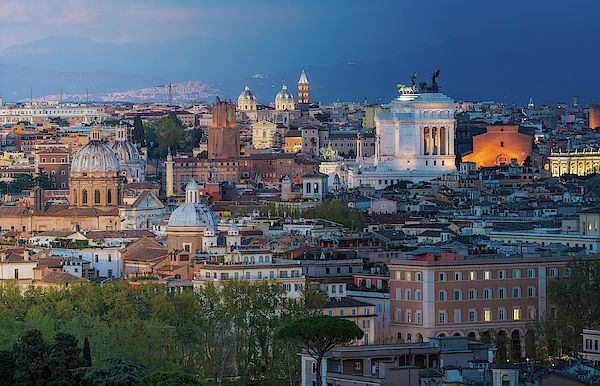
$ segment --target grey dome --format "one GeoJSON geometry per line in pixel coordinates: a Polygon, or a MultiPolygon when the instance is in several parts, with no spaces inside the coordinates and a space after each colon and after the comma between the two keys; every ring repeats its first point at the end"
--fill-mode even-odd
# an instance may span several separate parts
{"type": "Polygon", "coordinates": [[[135,145],[128,141],[115,141],[110,144],[110,148],[116,153],[119,158],[120,162],[135,161],[141,159],[140,153],[139,152],[135,145]]]}
{"type": "Polygon", "coordinates": [[[71,173],[109,172],[119,172],[120,168],[120,162],[115,152],[107,145],[103,141],[92,140],[77,152],[74,156],[71,165],[71,173]]]}
{"type": "Polygon", "coordinates": [[[168,225],[170,227],[204,227],[212,229],[216,228],[218,223],[214,214],[210,208],[203,204],[197,203],[184,203],[173,211],[169,218],[168,225]]]}

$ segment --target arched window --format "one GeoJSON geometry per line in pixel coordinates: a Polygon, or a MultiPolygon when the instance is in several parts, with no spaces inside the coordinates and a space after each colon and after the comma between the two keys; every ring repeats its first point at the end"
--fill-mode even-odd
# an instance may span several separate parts
{"type": "Polygon", "coordinates": [[[112,204],[112,191],[110,188],[107,192],[107,202],[108,204],[112,204]]]}
{"type": "Polygon", "coordinates": [[[83,190],[82,193],[82,204],[87,204],[88,202],[88,197],[87,190],[83,190]]]}
{"type": "Polygon", "coordinates": [[[100,192],[99,190],[95,190],[94,193],[94,203],[96,204],[100,204],[100,192]]]}

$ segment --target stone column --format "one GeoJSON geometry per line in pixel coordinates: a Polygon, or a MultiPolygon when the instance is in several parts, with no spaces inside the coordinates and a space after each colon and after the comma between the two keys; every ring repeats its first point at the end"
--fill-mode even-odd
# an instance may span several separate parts
{"type": "Polygon", "coordinates": [[[428,154],[431,155],[433,154],[433,133],[432,135],[433,128],[431,127],[429,128],[428,137],[428,154]]]}
{"type": "Polygon", "coordinates": [[[450,146],[449,148],[450,140],[450,136],[448,135],[448,131],[449,131],[447,127],[444,127],[444,137],[446,138],[446,142],[445,146],[446,150],[446,155],[450,154],[450,146]]]}
{"type": "Polygon", "coordinates": [[[454,155],[454,127],[450,128],[449,129],[449,151],[448,155],[454,155]]]}

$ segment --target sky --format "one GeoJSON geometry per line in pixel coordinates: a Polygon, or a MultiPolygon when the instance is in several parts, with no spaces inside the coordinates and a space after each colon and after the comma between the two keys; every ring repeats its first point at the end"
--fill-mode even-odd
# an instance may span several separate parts
{"type": "Polygon", "coordinates": [[[342,54],[375,55],[399,42],[408,47],[433,44],[448,38],[495,28],[529,27],[533,28],[550,24],[567,26],[571,23],[591,21],[600,9],[599,1],[592,0],[506,0],[502,1],[474,0],[306,0],[299,1],[281,0],[74,0],[1,0],[0,5],[0,50],[13,45],[57,35],[90,38],[97,41],[116,43],[162,41],[192,37],[204,38],[219,37],[255,37],[267,44],[279,44],[292,43],[306,49],[320,49],[327,58],[327,51],[333,48],[342,54]]]}
{"type": "Polygon", "coordinates": [[[596,90],[600,77],[591,64],[600,60],[600,40],[592,37],[600,10],[600,1],[596,0],[36,0],[0,0],[0,71],[4,65],[4,78],[0,72],[0,95],[20,95],[33,86],[40,92],[69,87],[99,89],[100,85],[88,80],[69,82],[86,76],[90,79],[112,79],[112,83],[104,82],[105,88],[149,86],[154,83],[193,80],[212,82],[234,81],[243,84],[250,75],[266,72],[289,82],[301,68],[310,68],[315,73],[338,75],[342,65],[358,62],[383,63],[387,68],[385,77],[380,67],[365,66],[360,74],[337,79],[337,83],[315,85],[315,92],[328,92],[327,98],[377,95],[414,71],[427,73],[442,65],[443,80],[459,98],[510,98],[516,93],[519,100],[531,95],[552,100],[568,93],[579,93],[590,98],[598,98],[596,90]],[[496,83],[483,89],[480,84],[468,84],[488,80],[490,75],[496,75],[496,83]],[[571,83],[571,87],[559,92],[552,82],[571,83]],[[354,80],[357,85],[352,92],[339,88],[354,80]],[[513,60],[505,66],[501,63],[509,57],[513,60]],[[20,80],[9,72],[23,74],[20,80]],[[78,41],[71,38],[91,39],[78,41]]]}

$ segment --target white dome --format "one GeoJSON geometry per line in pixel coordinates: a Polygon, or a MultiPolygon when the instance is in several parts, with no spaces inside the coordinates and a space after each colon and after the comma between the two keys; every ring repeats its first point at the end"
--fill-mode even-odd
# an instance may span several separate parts
{"type": "Polygon", "coordinates": [[[114,141],[109,145],[112,150],[116,153],[120,161],[124,163],[128,161],[135,161],[141,159],[140,153],[139,152],[135,145],[128,141],[114,141]]]}
{"type": "Polygon", "coordinates": [[[256,98],[248,86],[245,86],[245,88],[239,96],[238,99],[238,103],[251,102],[257,101],[256,100],[256,98]]]}
{"type": "Polygon", "coordinates": [[[277,101],[286,102],[293,102],[294,100],[293,96],[289,92],[286,85],[283,85],[281,91],[277,93],[275,100],[277,101]]]}
{"type": "Polygon", "coordinates": [[[218,223],[214,213],[206,205],[198,203],[185,203],[174,210],[169,218],[168,225],[170,227],[204,227],[208,229],[215,229],[218,223]]]}
{"type": "Polygon", "coordinates": [[[74,155],[71,165],[71,173],[110,172],[120,172],[120,162],[115,152],[107,145],[103,141],[92,140],[74,155]]]}

